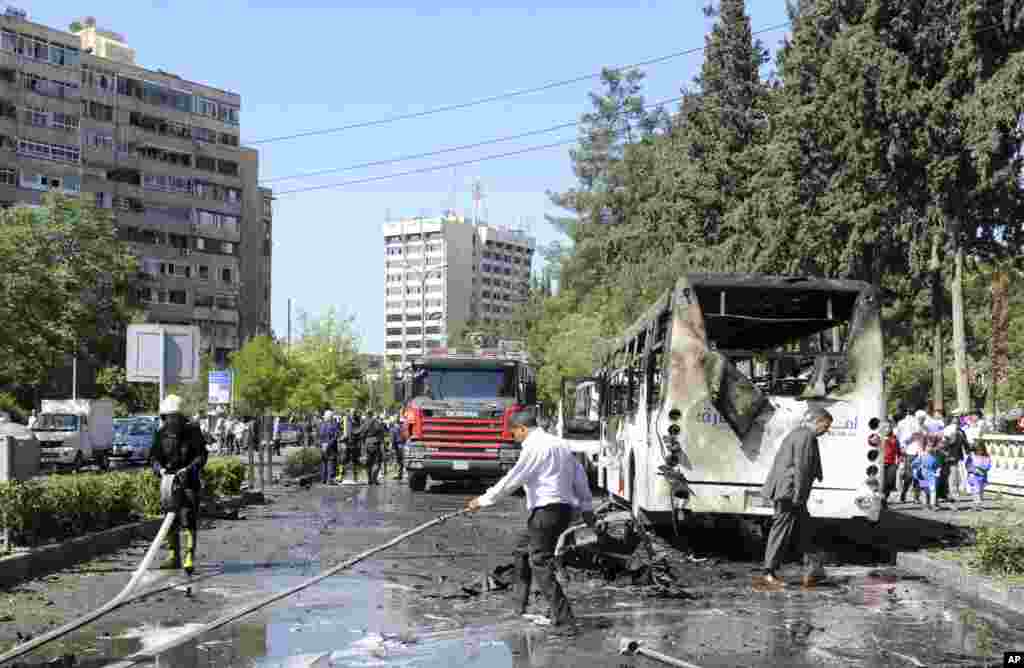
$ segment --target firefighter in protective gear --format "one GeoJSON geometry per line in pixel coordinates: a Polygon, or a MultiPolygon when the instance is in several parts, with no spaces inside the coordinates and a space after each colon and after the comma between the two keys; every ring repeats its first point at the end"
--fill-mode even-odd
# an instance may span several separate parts
{"type": "Polygon", "coordinates": [[[168,535],[169,557],[161,565],[162,570],[183,568],[188,576],[193,573],[200,498],[200,474],[207,460],[208,452],[200,427],[188,420],[181,412],[181,398],[175,395],[168,395],[160,405],[161,427],[155,435],[151,455],[155,472],[161,477],[174,474],[176,485],[181,491],[176,497],[174,510],[175,518],[168,535]],[[184,558],[182,558],[180,528],[184,534],[184,558]]]}

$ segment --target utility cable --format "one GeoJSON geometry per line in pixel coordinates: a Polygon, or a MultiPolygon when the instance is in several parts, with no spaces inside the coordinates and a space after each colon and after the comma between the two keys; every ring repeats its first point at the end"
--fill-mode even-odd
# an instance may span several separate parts
{"type": "MultiPolygon", "coordinates": [[[[397,163],[445,154],[509,141],[579,126],[583,121],[577,120],[549,127],[491,139],[478,142],[440,149],[433,151],[335,168],[331,168],[288,176],[276,177],[260,180],[261,184],[290,180],[294,180],[329,174],[397,163]]],[[[644,105],[641,109],[649,109],[683,100],[683,95],[644,105]]]]}
{"type": "Polygon", "coordinates": [[[275,198],[284,195],[337,188],[368,183],[395,178],[437,171],[499,159],[516,156],[528,153],[571,144],[579,140],[573,139],[544,145],[529,147],[522,149],[499,154],[494,154],[478,158],[428,167],[391,174],[322,185],[299,188],[274,193],[275,198]]]}
{"type": "MultiPolygon", "coordinates": [[[[418,112],[359,122],[351,124],[244,142],[248,145],[257,145],[343,132],[349,130],[379,126],[471,107],[562,87],[600,77],[603,71],[545,84],[530,88],[490,96],[471,101],[437,107],[418,112]]],[[[615,68],[604,68],[616,71],[646,67],[704,51],[705,45],[672,53],[636,63],[615,68]]],[[[792,26],[792,20],[780,23],[752,31],[751,37],[784,29],[792,26]]],[[[974,31],[975,36],[1001,28],[997,23],[974,31]]],[[[798,18],[802,20],[814,18],[815,14],[810,14],[798,18]]]]}
{"type": "MultiPolygon", "coordinates": [[[[528,147],[512,151],[484,156],[477,158],[409,170],[402,172],[314,186],[309,186],[276,192],[275,197],[291,194],[338,188],[375,182],[389,179],[438,171],[495,160],[502,159],[576,143],[579,138],[571,138],[563,141],[528,147]]],[[[637,131],[639,128],[627,124],[623,129],[611,131],[616,135],[621,135],[631,131],[637,131]]]]}
{"type": "MultiPolygon", "coordinates": [[[[441,106],[418,112],[359,122],[331,128],[327,128],[245,142],[248,145],[257,145],[336,133],[357,129],[372,127],[463,109],[549,90],[595,79],[602,75],[603,71],[528,88],[494,95],[467,102],[441,106]]],[[[646,67],[703,51],[706,46],[700,46],[624,66],[613,68],[604,68],[618,71],[646,67]]],[[[751,32],[752,36],[779,30],[790,26],[791,22],[787,21],[751,32]]]]}

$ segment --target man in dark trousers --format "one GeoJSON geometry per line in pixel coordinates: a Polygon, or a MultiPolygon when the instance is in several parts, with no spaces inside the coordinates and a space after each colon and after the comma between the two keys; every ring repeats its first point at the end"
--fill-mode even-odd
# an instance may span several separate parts
{"type": "Polygon", "coordinates": [[[365,426],[358,412],[354,412],[351,418],[351,425],[348,429],[348,435],[345,440],[345,454],[343,462],[345,470],[340,473],[343,479],[347,470],[351,470],[353,482],[358,482],[358,467],[361,459],[362,439],[362,432],[365,426]]]}
{"type": "Polygon", "coordinates": [[[807,505],[813,481],[823,481],[818,438],[829,430],[833,420],[832,415],[823,408],[811,408],[804,423],[795,429],[783,440],[775,457],[772,468],[762,489],[762,499],[773,501],[774,515],[765,553],[763,584],[780,588],[784,583],[775,575],[790,546],[794,541],[800,554],[804,555],[808,568],[803,579],[804,586],[814,586],[823,574],[818,556],[807,554],[812,539],[808,534],[809,515],[807,505]]]}
{"type": "Polygon", "coordinates": [[[186,419],[181,410],[181,398],[175,395],[168,395],[159,406],[162,425],[155,435],[151,455],[155,473],[162,479],[164,475],[174,475],[180,492],[175,496],[174,505],[175,518],[167,538],[170,555],[161,565],[162,570],[183,568],[190,577],[193,572],[201,488],[200,477],[208,456],[205,439],[199,426],[186,419]],[[182,560],[180,528],[184,528],[185,550],[182,560]]]}
{"type": "Polygon", "coordinates": [[[321,453],[321,484],[334,484],[339,454],[339,430],[332,411],[328,410],[324,412],[318,436],[321,453]]]}
{"type": "Polygon", "coordinates": [[[405,440],[403,437],[403,426],[400,420],[396,419],[390,428],[390,436],[396,464],[398,471],[396,476],[396,480],[402,480],[404,472],[404,452],[405,440]]]}
{"type": "Polygon", "coordinates": [[[386,431],[379,419],[373,415],[369,415],[360,430],[360,436],[363,441],[365,449],[368,484],[373,485],[380,485],[379,478],[383,461],[383,448],[386,431]]]}
{"type": "Polygon", "coordinates": [[[539,587],[550,603],[550,615],[537,623],[573,628],[575,620],[568,601],[554,574],[553,559],[558,537],[567,529],[576,510],[582,511],[584,521],[592,527],[595,523],[591,494],[585,471],[573,454],[560,439],[538,428],[536,414],[529,410],[512,415],[510,422],[512,437],[523,446],[515,467],[483,494],[468,503],[467,509],[475,512],[524,487],[529,515],[527,526],[529,537],[529,561],[520,565],[521,596],[518,611],[524,615],[528,604],[531,582],[535,573],[539,587]]]}

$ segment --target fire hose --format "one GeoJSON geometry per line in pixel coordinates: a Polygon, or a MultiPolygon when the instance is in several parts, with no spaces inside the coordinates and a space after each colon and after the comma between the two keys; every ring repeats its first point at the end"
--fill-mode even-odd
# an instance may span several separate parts
{"type": "Polygon", "coordinates": [[[284,591],[272,594],[212,621],[197,629],[181,635],[158,646],[132,654],[124,659],[108,665],[104,668],[129,668],[145,661],[150,661],[161,654],[165,653],[182,644],[228,624],[271,604],[301,591],[359,563],[377,553],[390,548],[432,527],[469,512],[465,509],[442,515],[410,530],[381,545],[374,547],[332,567],[311,578],[300,583],[284,591]]]}
{"type": "Polygon", "coordinates": [[[170,509],[178,507],[175,504],[181,493],[180,483],[172,474],[162,476],[160,488],[160,498],[161,508],[167,512],[157,534],[127,585],[112,599],[106,604],[67,624],[13,648],[0,656],[0,664],[10,661],[68,634],[105,615],[128,602],[130,596],[149,569],[162,543],[165,539],[175,519],[176,513],[170,509]]]}
{"type": "Polygon", "coordinates": [[[80,618],[20,645],[0,655],[0,664],[17,658],[74,631],[87,624],[105,615],[124,604],[149,568],[169,530],[175,518],[175,513],[171,512],[166,514],[155,539],[150,546],[129,582],[117,596],[101,607],[90,612],[80,618]]]}

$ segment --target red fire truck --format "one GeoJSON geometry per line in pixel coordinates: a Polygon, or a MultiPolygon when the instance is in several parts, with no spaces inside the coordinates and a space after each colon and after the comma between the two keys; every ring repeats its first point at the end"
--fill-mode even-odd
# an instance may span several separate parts
{"type": "Polygon", "coordinates": [[[413,364],[396,387],[396,397],[403,404],[402,422],[409,435],[404,449],[410,489],[423,492],[429,479],[441,481],[474,480],[488,483],[498,479],[514,466],[519,457],[520,447],[511,437],[508,421],[512,414],[536,403],[536,389],[534,373],[524,354],[484,349],[462,354],[455,350],[439,349],[413,364]]]}

